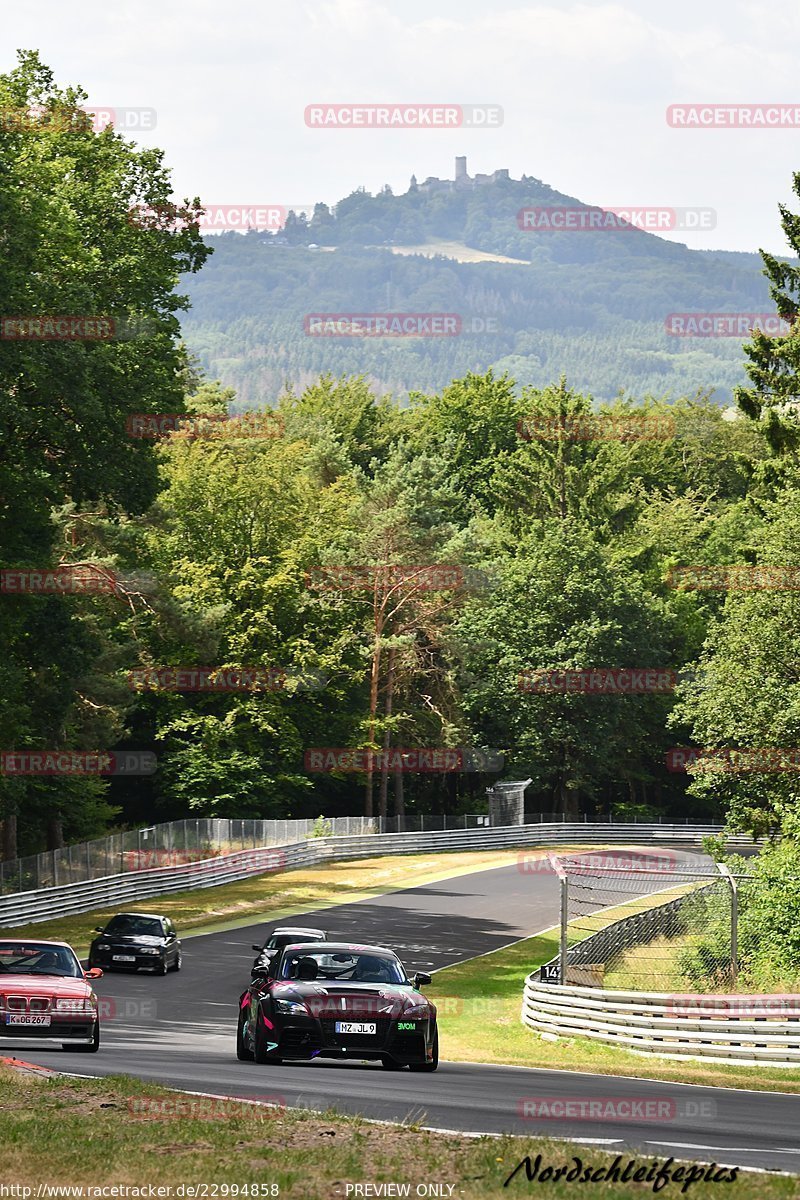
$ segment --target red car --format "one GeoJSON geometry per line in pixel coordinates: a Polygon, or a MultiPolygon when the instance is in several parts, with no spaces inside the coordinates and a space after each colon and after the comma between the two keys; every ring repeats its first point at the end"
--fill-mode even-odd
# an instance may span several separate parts
{"type": "Polygon", "coordinates": [[[18,1040],[60,1042],[65,1050],[97,1052],[100,1036],[97,998],[89,981],[99,978],[104,974],[99,968],[84,971],[73,949],[65,942],[2,939],[0,943],[0,1053],[4,1044],[18,1040]]]}

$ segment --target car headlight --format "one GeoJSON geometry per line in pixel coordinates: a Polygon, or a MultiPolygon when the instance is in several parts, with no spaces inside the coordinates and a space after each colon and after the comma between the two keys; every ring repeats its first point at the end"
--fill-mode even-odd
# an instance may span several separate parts
{"type": "Polygon", "coordinates": [[[56,1011],[67,1012],[82,1012],[91,1007],[89,1001],[85,999],[57,998],[55,1005],[56,1011]]]}
{"type": "Polygon", "coordinates": [[[401,1019],[406,1020],[406,1019],[413,1020],[423,1019],[429,1016],[430,1010],[428,1004],[417,1004],[405,1009],[401,1015],[401,1019]]]}
{"type": "Polygon", "coordinates": [[[157,955],[161,953],[160,949],[156,948],[137,948],[137,952],[144,955],[157,955]]]}
{"type": "Polygon", "coordinates": [[[108,950],[111,948],[109,943],[98,943],[96,948],[99,950],[108,950]]]}
{"type": "Polygon", "coordinates": [[[274,1002],[276,1012],[285,1015],[293,1014],[308,1015],[308,1010],[305,1003],[288,1000],[276,999],[274,1002]]]}

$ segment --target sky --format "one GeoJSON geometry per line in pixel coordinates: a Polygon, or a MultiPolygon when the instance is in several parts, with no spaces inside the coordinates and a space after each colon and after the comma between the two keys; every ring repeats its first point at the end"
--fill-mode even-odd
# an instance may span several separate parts
{"type": "Polygon", "coordinates": [[[268,5],[201,0],[84,0],[77,4],[48,0],[13,5],[6,0],[0,31],[2,72],[13,67],[16,48],[38,49],[60,84],[81,84],[93,106],[155,109],[155,129],[134,135],[139,144],[164,148],[178,198],[199,196],[207,204],[281,206],[333,203],[357,188],[406,190],[410,175],[452,178],[454,156],[467,155],[470,174],[508,167],[513,178],[531,174],[562,192],[594,205],[712,208],[715,228],[668,235],[695,248],[786,252],[777,204],[792,204],[792,173],[800,168],[800,127],[680,129],[667,125],[667,108],[675,103],[800,105],[800,5],[770,5],[758,0],[679,0],[663,5],[644,0],[550,4],[468,0],[319,0],[268,5]],[[307,105],[379,103],[501,106],[503,122],[490,128],[365,129],[310,128],[304,119],[307,105]]]}

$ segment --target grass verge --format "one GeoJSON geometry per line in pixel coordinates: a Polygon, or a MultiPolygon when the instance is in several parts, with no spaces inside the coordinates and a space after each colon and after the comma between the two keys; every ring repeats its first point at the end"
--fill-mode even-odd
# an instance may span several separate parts
{"type": "MultiPolygon", "coordinates": [[[[207,932],[284,919],[307,910],[363,900],[392,891],[419,886],[477,871],[514,864],[538,852],[543,856],[551,851],[577,853],[588,847],[522,849],[419,854],[351,860],[261,875],[211,888],[169,894],[132,902],[127,909],[158,912],[171,917],[180,931],[207,932]]],[[[95,925],[103,925],[119,909],[120,905],[34,924],[0,929],[0,937],[28,937],[68,941],[81,956],[87,953],[95,925]]]]}
{"type": "MultiPolygon", "coordinates": [[[[527,1154],[533,1163],[541,1155],[540,1171],[563,1164],[574,1168],[573,1157],[596,1170],[612,1164],[615,1156],[592,1147],[536,1138],[465,1138],[404,1126],[379,1125],[337,1115],[233,1105],[212,1110],[213,1103],[121,1077],[87,1080],[30,1075],[0,1067],[0,1135],[3,1183],[27,1186],[36,1197],[38,1185],[147,1188],[150,1183],[164,1189],[159,1196],[280,1196],[282,1200],[319,1200],[356,1195],[350,1184],[408,1184],[413,1197],[420,1184],[452,1185],[437,1194],[473,1200],[500,1194],[534,1194],[522,1169],[505,1189],[503,1183],[527,1154]],[[208,1190],[191,1192],[188,1185],[208,1185],[208,1190]]],[[[735,1200],[785,1200],[796,1195],[796,1179],[758,1174],[740,1175],[722,1191],[735,1200]]],[[[545,1189],[554,1200],[580,1195],[629,1200],[637,1185],[595,1182],[583,1189],[561,1179],[545,1189]]],[[[695,1200],[719,1200],[719,1184],[698,1182],[687,1193],[695,1200]]],[[[656,1159],[624,1153],[618,1168],[623,1170],[631,1157],[648,1170],[656,1159]]],[[[682,1195],[680,1178],[659,1191],[665,1197],[682,1195]]]]}
{"type": "Polygon", "coordinates": [[[432,984],[424,990],[440,1009],[441,1056],[449,1060],[507,1064],[548,1069],[645,1077],[653,1079],[702,1085],[800,1093],[800,1068],[747,1067],[644,1056],[577,1037],[550,1040],[521,1024],[520,1015],[525,976],[558,953],[558,932],[557,928],[491,953],[436,972],[432,984]]]}

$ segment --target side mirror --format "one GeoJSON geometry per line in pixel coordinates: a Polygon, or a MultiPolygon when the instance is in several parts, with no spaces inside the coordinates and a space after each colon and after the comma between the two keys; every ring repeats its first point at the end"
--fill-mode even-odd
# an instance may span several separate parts
{"type": "Polygon", "coordinates": [[[255,944],[252,944],[250,948],[260,953],[262,951],[263,947],[259,945],[255,944]]]}
{"type": "Polygon", "coordinates": [[[422,986],[431,984],[432,978],[430,974],[419,972],[414,975],[413,979],[413,983],[416,988],[420,988],[422,986]]]}
{"type": "Polygon", "coordinates": [[[103,977],[103,971],[99,968],[91,968],[83,972],[86,979],[98,979],[103,977]]]}
{"type": "Polygon", "coordinates": [[[268,966],[259,966],[253,968],[251,972],[251,979],[255,981],[264,981],[271,977],[268,966]]]}
{"type": "Polygon", "coordinates": [[[101,927],[95,927],[93,931],[97,933],[104,934],[105,930],[101,927]]]}

